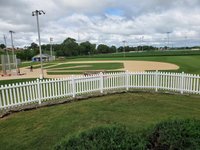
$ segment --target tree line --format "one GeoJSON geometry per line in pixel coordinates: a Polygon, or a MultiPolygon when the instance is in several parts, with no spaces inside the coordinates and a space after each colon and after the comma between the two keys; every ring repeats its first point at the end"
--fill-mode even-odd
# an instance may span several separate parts
{"type": "MultiPolygon", "coordinates": [[[[142,46],[132,47],[128,46],[122,47],[124,46],[117,47],[113,45],[114,46],[109,46],[105,44],[101,44],[97,45],[89,42],[90,41],[81,42],[83,43],[78,43],[75,39],[68,37],[60,44],[54,44],[52,45],[53,49],[53,54],[58,57],[62,56],[67,57],[75,56],[88,55],[100,54],[113,53],[118,53],[126,51],[126,52],[133,51],[146,51],[155,50],[158,48],[151,46],[142,46]]],[[[16,51],[17,58],[19,58],[22,60],[31,60],[32,57],[38,54],[39,54],[39,46],[35,43],[31,43],[31,45],[30,46],[26,46],[24,50],[16,51]]],[[[50,44],[43,44],[45,45],[41,45],[42,51],[44,53],[50,54],[50,44]]],[[[5,49],[5,45],[4,44],[0,44],[0,48],[5,49]]]]}

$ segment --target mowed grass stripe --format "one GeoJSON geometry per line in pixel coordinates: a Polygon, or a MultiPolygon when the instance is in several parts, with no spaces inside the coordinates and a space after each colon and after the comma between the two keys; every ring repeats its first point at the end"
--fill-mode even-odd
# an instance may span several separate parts
{"type": "Polygon", "coordinates": [[[136,93],[127,93],[125,94],[119,94],[102,97],[66,104],[29,111],[17,113],[0,120],[0,144],[2,149],[50,149],[63,138],[97,126],[108,124],[123,124],[133,131],[143,130],[152,126],[161,121],[174,118],[180,119],[191,118],[200,119],[200,105],[199,96],[168,95],[164,94],[136,93]]]}
{"type": "Polygon", "coordinates": [[[62,68],[65,70],[93,70],[104,69],[108,70],[106,69],[119,69],[124,67],[123,63],[105,63],[101,62],[103,63],[79,63],[75,64],[77,63],[71,64],[62,64],[55,66],[47,68],[50,69],[56,69],[61,70],[62,68]],[[63,68],[65,67],[73,67],[73,66],[76,68],[63,68]],[[87,67],[81,67],[83,65],[87,67]],[[79,67],[75,67],[77,66],[81,66],[79,67]]]}

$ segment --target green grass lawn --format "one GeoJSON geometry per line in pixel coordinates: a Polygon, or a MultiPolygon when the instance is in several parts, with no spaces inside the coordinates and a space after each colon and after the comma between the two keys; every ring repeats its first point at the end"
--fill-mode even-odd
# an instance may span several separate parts
{"type": "Polygon", "coordinates": [[[144,130],[151,127],[161,121],[171,119],[182,119],[191,118],[200,119],[200,96],[193,96],[173,95],[150,93],[126,93],[124,94],[119,94],[89,99],[87,100],[65,104],[28,111],[13,114],[0,120],[0,143],[1,149],[50,149],[64,137],[68,137],[74,134],[77,134],[85,130],[102,125],[113,124],[121,124],[127,126],[129,130],[134,131],[144,130]]]}

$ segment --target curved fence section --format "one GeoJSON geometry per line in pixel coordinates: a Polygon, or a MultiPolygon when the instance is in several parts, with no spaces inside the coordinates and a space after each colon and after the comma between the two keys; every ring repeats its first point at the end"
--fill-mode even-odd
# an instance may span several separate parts
{"type": "Polygon", "coordinates": [[[103,93],[104,91],[118,89],[127,89],[125,90],[134,89],[151,89],[156,91],[161,90],[171,91],[183,93],[200,94],[200,76],[198,75],[182,73],[177,73],[161,72],[155,71],[157,72],[127,72],[99,74],[90,76],[71,76],[70,78],[56,79],[41,80],[37,79],[36,81],[13,84],[5,85],[0,87],[0,109],[10,108],[32,103],[37,103],[41,104],[42,102],[58,98],[71,97],[75,97],[82,94],[95,92],[99,92],[103,93]]]}

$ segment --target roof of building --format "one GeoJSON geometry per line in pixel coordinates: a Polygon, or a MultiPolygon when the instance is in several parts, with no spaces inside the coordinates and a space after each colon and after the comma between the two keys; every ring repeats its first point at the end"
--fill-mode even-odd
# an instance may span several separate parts
{"type": "MultiPolygon", "coordinates": [[[[46,54],[42,54],[43,59],[45,57],[52,57],[50,55],[46,54]]],[[[37,55],[32,57],[33,58],[40,58],[40,54],[37,55]]]]}

